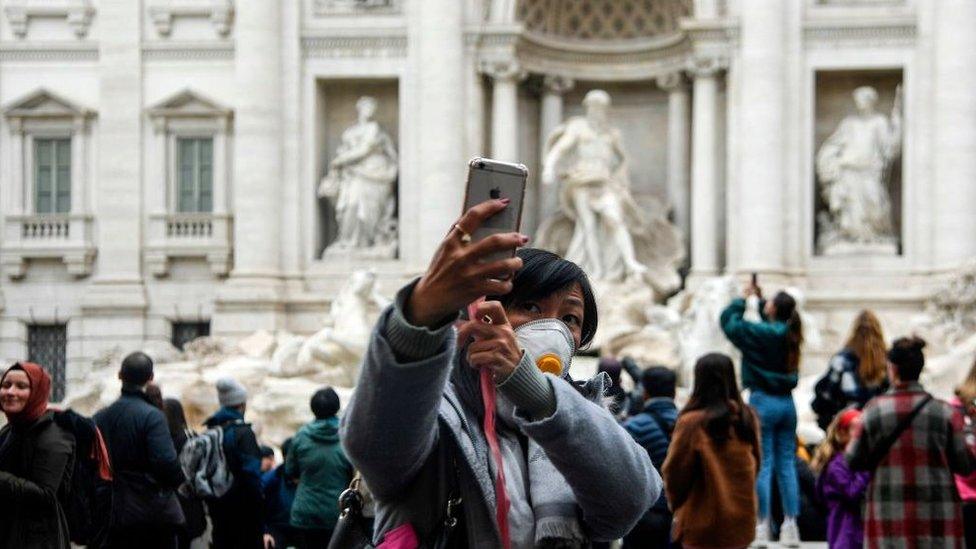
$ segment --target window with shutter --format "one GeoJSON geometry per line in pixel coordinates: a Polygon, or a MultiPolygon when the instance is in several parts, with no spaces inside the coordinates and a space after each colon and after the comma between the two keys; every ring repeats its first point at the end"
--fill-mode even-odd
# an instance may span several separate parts
{"type": "Polygon", "coordinates": [[[34,140],[34,171],[35,211],[40,214],[61,213],[68,213],[71,209],[71,141],[67,138],[39,138],[34,140]]]}

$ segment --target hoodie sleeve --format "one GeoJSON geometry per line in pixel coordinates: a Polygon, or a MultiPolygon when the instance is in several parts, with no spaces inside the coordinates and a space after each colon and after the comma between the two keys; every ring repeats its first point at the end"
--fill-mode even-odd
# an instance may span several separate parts
{"type": "Polygon", "coordinates": [[[839,459],[832,460],[823,474],[826,476],[822,484],[821,495],[825,500],[834,500],[853,505],[859,503],[863,499],[871,480],[871,474],[867,472],[854,472],[847,465],[842,455],[839,459]]]}
{"type": "Polygon", "coordinates": [[[609,411],[588,400],[566,381],[546,374],[546,380],[551,384],[555,399],[555,411],[550,415],[536,422],[517,413],[516,421],[523,432],[538,443],[556,468],[568,482],[582,511],[583,520],[592,538],[597,541],[621,538],[630,531],[644,513],[655,503],[661,492],[662,482],[648,455],[615,420],[609,411]]]}
{"type": "Polygon", "coordinates": [[[765,348],[764,341],[775,339],[778,335],[777,331],[769,321],[757,322],[746,321],[744,317],[746,306],[745,299],[737,298],[720,314],[720,325],[727,338],[738,348],[743,351],[748,350],[760,351],[765,348]]]}
{"type": "Polygon", "coordinates": [[[402,312],[415,283],[400,290],[394,304],[383,312],[375,327],[363,361],[357,387],[341,420],[340,433],[344,452],[377,497],[387,499],[395,497],[411,482],[430,454],[437,441],[437,413],[452,365],[456,336],[451,321],[436,330],[413,326],[407,321],[402,312]]]}

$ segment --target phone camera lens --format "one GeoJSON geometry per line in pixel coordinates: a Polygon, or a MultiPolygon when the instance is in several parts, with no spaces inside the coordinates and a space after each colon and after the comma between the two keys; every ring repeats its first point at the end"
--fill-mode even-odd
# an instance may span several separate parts
{"type": "Polygon", "coordinates": [[[485,165],[485,163],[483,162],[478,162],[477,164],[477,168],[480,169],[484,169],[485,165]]]}

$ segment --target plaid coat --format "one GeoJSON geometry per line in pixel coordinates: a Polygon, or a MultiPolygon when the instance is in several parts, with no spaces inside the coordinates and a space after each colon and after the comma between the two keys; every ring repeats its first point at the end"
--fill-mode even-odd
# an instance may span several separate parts
{"type": "MultiPolygon", "coordinates": [[[[976,469],[976,448],[967,445],[963,419],[949,404],[933,398],[925,407],[895,443],[877,468],[867,494],[864,513],[865,545],[869,548],[961,548],[965,543],[959,496],[954,483],[953,473],[965,474],[976,469]]],[[[884,436],[894,430],[900,418],[908,414],[926,393],[919,383],[904,383],[869,402],[864,411],[861,432],[855,436],[846,456],[852,470],[863,470],[870,454],[884,436]]]]}

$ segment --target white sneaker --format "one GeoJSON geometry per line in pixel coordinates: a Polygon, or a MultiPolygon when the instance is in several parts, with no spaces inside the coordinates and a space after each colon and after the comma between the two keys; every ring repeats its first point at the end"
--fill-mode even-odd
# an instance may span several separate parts
{"type": "Polygon", "coordinates": [[[781,545],[788,548],[799,548],[801,545],[798,527],[795,518],[786,518],[781,527],[779,540],[781,545]]]}
{"type": "Polygon", "coordinates": [[[756,526],[754,541],[749,545],[750,549],[768,549],[771,536],[770,534],[769,519],[759,521],[756,526]]]}

